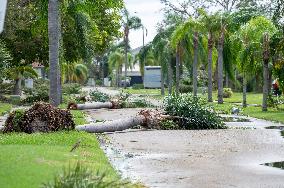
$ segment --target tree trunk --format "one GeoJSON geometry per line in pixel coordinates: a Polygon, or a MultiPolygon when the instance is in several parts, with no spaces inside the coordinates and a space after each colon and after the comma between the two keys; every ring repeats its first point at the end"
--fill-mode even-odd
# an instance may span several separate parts
{"type": "Polygon", "coordinates": [[[59,4],[58,0],[49,0],[48,7],[48,25],[49,45],[49,55],[50,77],[49,75],[50,81],[50,103],[55,106],[58,106],[60,103],[60,95],[59,90],[60,92],[59,86],[60,88],[59,69],[59,4]]]}
{"type": "Polygon", "coordinates": [[[176,50],[176,94],[179,94],[179,89],[180,89],[179,85],[180,81],[180,48],[179,50],[180,46],[179,43],[176,50]]]}
{"type": "Polygon", "coordinates": [[[223,53],[224,37],[224,28],[222,28],[221,35],[218,42],[218,104],[223,104],[223,53]]]}
{"type": "Polygon", "coordinates": [[[164,84],[165,82],[163,69],[161,69],[161,95],[164,96],[165,94],[165,89],[164,84]]]}
{"type": "Polygon", "coordinates": [[[82,104],[78,104],[74,105],[71,103],[68,107],[68,109],[80,110],[95,109],[104,109],[102,108],[111,109],[114,107],[113,103],[109,102],[95,102],[97,103],[82,104]]]}
{"type": "Polygon", "coordinates": [[[229,76],[227,72],[226,71],[225,78],[225,87],[228,88],[229,88],[229,76]]]}
{"type": "Polygon", "coordinates": [[[13,91],[14,95],[21,95],[22,94],[21,89],[21,83],[22,79],[21,78],[17,78],[15,81],[14,89],[14,93],[13,91]]]}
{"type": "Polygon", "coordinates": [[[119,85],[119,69],[117,67],[116,72],[116,86],[118,89],[119,85]]]}
{"type": "Polygon", "coordinates": [[[268,91],[269,83],[268,85],[269,79],[269,70],[268,66],[269,62],[269,55],[270,57],[269,50],[269,38],[268,33],[265,33],[263,39],[263,72],[263,98],[262,107],[262,111],[267,111],[267,105],[268,91]]]}
{"type": "Polygon", "coordinates": [[[194,32],[194,55],[193,70],[193,75],[192,73],[193,79],[193,95],[196,96],[197,96],[197,89],[198,85],[197,74],[198,58],[198,32],[194,32]]]}
{"type": "Polygon", "coordinates": [[[212,76],[212,58],[213,46],[213,42],[212,33],[209,33],[208,42],[208,102],[213,102],[213,98],[212,95],[213,91],[212,76]]]}
{"type": "Polygon", "coordinates": [[[127,75],[128,59],[128,38],[129,30],[128,26],[126,26],[125,31],[125,73],[124,77],[125,75],[124,82],[124,86],[125,90],[127,86],[126,78],[127,80],[127,75]]]}
{"type": "Polygon", "coordinates": [[[168,83],[169,81],[168,85],[169,83],[168,88],[168,93],[171,94],[172,94],[173,79],[173,72],[171,64],[171,62],[169,62],[168,65],[168,83]]]}
{"type": "Polygon", "coordinates": [[[243,100],[242,104],[245,109],[247,106],[247,101],[246,97],[247,89],[247,82],[245,73],[243,73],[243,100]]]}
{"type": "Polygon", "coordinates": [[[85,125],[81,125],[76,127],[76,130],[81,131],[85,131],[89,133],[97,133],[112,132],[121,131],[132,128],[132,127],[144,124],[144,122],[146,122],[145,116],[141,115],[136,115],[138,116],[111,121],[102,122],[93,124],[85,125]]]}

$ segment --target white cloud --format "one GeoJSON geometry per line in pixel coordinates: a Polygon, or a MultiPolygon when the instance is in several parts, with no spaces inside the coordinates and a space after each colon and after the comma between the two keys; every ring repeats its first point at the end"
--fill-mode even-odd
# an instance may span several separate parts
{"type": "MultiPolygon", "coordinates": [[[[135,15],[141,18],[143,25],[146,27],[148,31],[148,35],[145,39],[145,43],[152,41],[156,34],[156,27],[157,23],[161,21],[163,17],[163,13],[161,12],[162,6],[160,2],[160,0],[143,0],[145,1],[139,0],[125,0],[125,4],[131,15],[135,15]]],[[[142,37],[143,39],[143,34],[142,30],[138,30],[140,31],[131,31],[130,34],[130,44],[132,48],[136,48],[137,47],[142,46],[143,42],[142,37]]]]}

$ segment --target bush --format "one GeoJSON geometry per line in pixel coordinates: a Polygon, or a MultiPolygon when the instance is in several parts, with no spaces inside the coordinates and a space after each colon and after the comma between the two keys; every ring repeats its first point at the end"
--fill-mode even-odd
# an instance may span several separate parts
{"type": "Polygon", "coordinates": [[[4,126],[4,133],[11,132],[23,132],[28,133],[41,132],[45,132],[65,130],[72,130],[75,128],[75,124],[72,118],[71,112],[67,110],[63,110],[56,108],[49,104],[45,103],[36,103],[33,107],[28,110],[24,112],[18,111],[12,112],[7,119],[4,126]]]}
{"type": "Polygon", "coordinates": [[[144,84],[134,84],[132,87],[132,89],[139,90],[140,89],[144,89],[144,84]]]}
{"type": "Polygon", "coordinates": [[[23,104],[32,104],[38,102],[48,102],[49,100],[49,81],[47,80],[42,79],[38,79],[34,81],[34,86],[31,90],[31,88],[24,88],[23,90],[27,97],[20,102],[23,104]]]}
{"type": "Polygon", "coordinates": [[[180,87],[180,93],[189,93],[193,91],[193,89],[191,85],[187,85],[181,84],[180,87]]]}
{"type": "Polygon", "coordinates": [[[89,169],[83,166],[78,162],[76,166],[74,167],[69,167],[68,169],[64,169],[63,174],[57,175],[55,176],[54,181],[43,185],[44,188],[97,188],[119,188],[128,187],[129,183],[127,182],[120,181],[119,179],[115,180],[110,180],[106,175],[106,173],[102,173],[98,172],[94,173],[89,169]]]}
{"type": "Polygon", "coordinates": [[[181,119],[176,120],[181,129],[221,129],[226,128],[223,122],[221,117],[217,115],[217,113],[213,110],[212,106],[209,106],[205,99],[199,98],[201,97],[196,97],[190,94],[183,94],[179,95],[170,95],[164,99],[164,106],[166,114],[173,116],[177,116],[181,119]]]}
{"type": "Polygon", "coordinates": [[[80,94],[81,89],[81,85],[77,83],[72,83],[68,84],[64,84],[62,87],[62,93],[67,95],[74,94],[80,94]]]}
{"type": "Polygon", "coordinates": [[[0,94],[5,94],[9,95],[12,94],[14,86],[14,82],[10,82],[12,83],[0,83],[0,94]]]}
{"type": "Polygon", "coordinates": [[[103,85],[103,81],[101,80],[97,80],[95,82],[97,87],[98,86],[102,86],[103,85]]]}
{"type": "Polygon", "coordinates": [[[97,102],[106,102],[110,101],[110,96],[108,96],[108,95],[98,91],[99,90],[95,90],[91,92],[90,91],[90,96],[92,100],[92,101],[97,102]]]}
{"type": "Polygon", "coordinates": [[[223,97],[226,98],[231,98],[233,94],[233,90],[232,92],[231,88],[224,88],[223,91],[223,97]]]}

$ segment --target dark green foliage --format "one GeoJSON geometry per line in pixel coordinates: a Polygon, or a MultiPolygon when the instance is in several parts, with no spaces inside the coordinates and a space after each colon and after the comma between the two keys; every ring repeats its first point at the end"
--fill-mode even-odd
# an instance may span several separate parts
{"type": "Polygon", "coordinates": [[[13,89],[14,87],[14,83],[13,82],[11,83],[0,83],[0,94],[5,94],[9,95],[12,94],[13,89]]]}
{"type": "Polygon", "coordinates": [[[193,91],[193,88],[192,83],[190,79],[191,78],[185,77],[187,78],[183,78],[180,83],[180,93],[189,93],[193,91]]]}
{"type": "Polygon", "coordinates": [[[91,96],[92,101],[97,102],[109,102],[110,100],[110,96],[109,96],[106,94],[100,92],[96,90],[92,91],[90,94],[90,98],[91,96]]]}
{"type": "Polygon", "coordinates": [[[54,181],[43,185],[44,188],[119,188],[128,187],[129,183],[127,182],[123,182],[119,180],[109,180],[106,175],[106,173],[102,173],[98,172],[95,173],[91,170],[85,167],[80,163],[78,162],[75,167],[69,167],[68,169],[64,169],[63,173],[55,176],[54,181]]]}
{"type": "Polygon", "coordinates": [[[97,80],[95,82],[97,87],[98,86],[102,86],[103,85],[103,81],[101,80],[97,80]]]}
{"type": "Polygon", "coordinates": [[[222,118],[215,113],[213,107],[209,106],[205,99],[199,97],[195,97],[190,94],[185,94],[177,95],[173,94],[175,95],[170,95],[164,99],[164,109],[167,114],[172,116],[176,116],[180,117],[177,122],[181,129],[222,129],[226,128],[223,123],[222,118]]]}
{"type": "Polygon", "coordinates": [[[11,132],[23,132],[28,133],[41,132],[45,132],[65,130],[72,130],[75,128],[75,124],[72,118],[71,111],[58,109],[46,103],[36,103],[33,107],[28,110],[24,112],[22,111],[18,111],[12,112],[6,121],[4,127],[4,133],[11,132]]]}
{"type": "Polygon", "coordinates": [[[72,94],[80,94],[81,89],[81,85],[77,83],[72,83],[70,84],[65,84],[62,86],[62,90],[63,94],[69,95],[72,94]]]}
{"type": "Polygon", "coordinates": [[[161,122],[160,125],[161,129],[164,130],[178,130],[179,128],[179,126],[175,121],[171,120],[165,120],[161,122]]]}
{"type": "Polygon", "coordinates": [[[180,93],[189,93],[193,91],[193,87],[191,85],[187,85],[181,84],[180,87],[180,93]]]}
{"type": "Polygon", "coordinates": [[[48,102],[49,100],[49,81],[47,80],[41,79],[38,79],[34,80],[34,86],[32,89],[28,88],[24,88],[24,91],[27,96],[24,100],[21,101],[22,104],[32,104],[36,102],[48,102]]]}
{"type": "Polygon", "coordinates": [[[224,88],[223,91],[223,97],[226,98],[231,98],[233,94],[233,92],[231,88],[224,88]]]}
{"type": "Polygon", "coordinates": [[[133,87],[131,88],[136,90],[137,88],[137,90],[142,89],[144,89],[144,85],[142,84],[135,84],[132,86],[133,87]]]}

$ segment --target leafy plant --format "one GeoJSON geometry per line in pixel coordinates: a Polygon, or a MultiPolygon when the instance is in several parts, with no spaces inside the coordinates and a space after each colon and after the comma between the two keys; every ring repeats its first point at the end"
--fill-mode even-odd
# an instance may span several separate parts
{"type": "Polygon", "coordinates": [[[108,95],[98,91],[99,90],[95,90],[91,92],[90,91],[90,96],[92,100],[92,101],[97,102],[106,102],[110,101],[110,96],[108,96],[108,95]]]}
{"type": "Polygon", "coordinates": [[[98,172],[95,173],[91,170],[85,167],[79,162],[78,162],[75,167],[70,167],[66,169],[64,169],[63,173],[54,177],[54,181],[44,184],[43,185],[44,188],[93,188],[119,188],[128,187],[129,183],[118,180],[109,180],[106,175],[106,173],[102,173],[98,172]]]}
{"type": "Polygon", "coordinates": [[[171,120],[165,120],[161,122],[160,125],[161,129],[164,130],[178,130],[179,128],[179,126],[175,121],[171,120]]]}
{"type": "Polygon", "coordinates": [[[198,97],[196,97],[190,94],[185,94],[177,95],[176,94],[165,97],[164,102],[164,109],[167,115],[176,116],[180,117],[176,122],[180,127],[180,129],[222,129],[226,128],[223,122],[221,117],[215,112],[212,106],[208,105],[205,99],[198,97]]]}
{"type": "Polygon", "coordinates": [[[223,97],[226,98],[231,98],[233,94],[233,92],[231,88],[224,88],[223,91],[223,97]]]}
{"type": "Polygon", "coordinates": [[[24,90],[23,90],[27,96],[27,97],[20,102],[23,104],[32,104],[38,102],[48,102],[49,100],[49,81],[47,80],[41,79],[38,79],[34,80],[34,87],[32,88],[24,88],[24,90]]]}
{"type": "Polygon", "coordinates": [[[81,90],[81,85],[77,83],[71,83],[69,84],[65,84],[62,86],[62,90],[63,94],[69,95],[72,94],[79,94],[81,90]]]}

